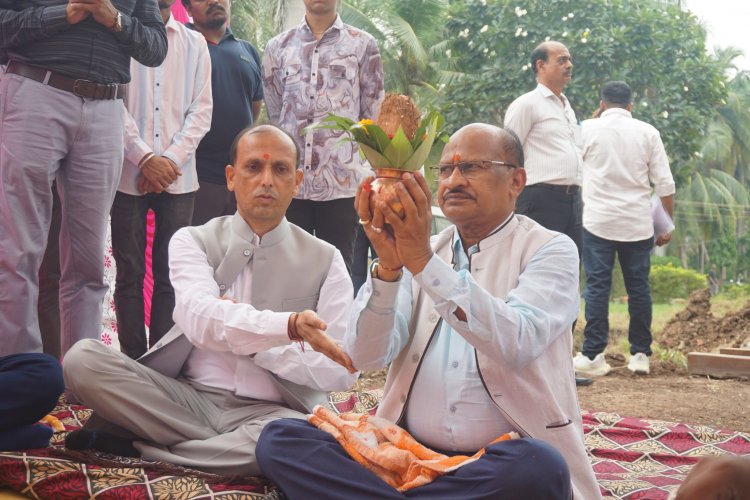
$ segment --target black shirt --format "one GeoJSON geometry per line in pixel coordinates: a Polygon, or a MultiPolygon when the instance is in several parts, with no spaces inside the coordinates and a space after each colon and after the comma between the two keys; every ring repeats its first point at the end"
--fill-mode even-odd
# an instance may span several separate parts
{"type": "Polygon", "coordinates": [[[68,25],[66,13],[67,0],[0,0],[0,59],[5,52],[5,58],[44,68],[75,78],[85,79],[99,83],[126,83],[130,81],[129,67],[131,57],[146,66],[159,66],[167,54],[167,41],[165,28],[156,0],[112,0],[113,6],[121,12],[123,30],[117,34],[98,23],[90,16],[76,25],[68,25]]]}
{"type": "Polygon", "coordinates": [[[196,160],[199,182],[206,182],[214,184],[226,184],[225,168],[229,161],[229,150],[235,137],[239,132],[253,123],[252,103],[263,99],[260,59],[258,52],[249,42],[236,39],[229,28],[218,44],[207,42],[212,65],[212,80],[213,110],[211,128],[202,140],[196,152],[196,160]]]}

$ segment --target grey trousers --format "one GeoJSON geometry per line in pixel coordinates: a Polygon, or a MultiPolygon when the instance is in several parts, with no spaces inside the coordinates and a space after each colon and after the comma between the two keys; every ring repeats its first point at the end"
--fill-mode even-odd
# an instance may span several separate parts
{"type": "Polygon", "coordinates": [[[239,397],[228,391],[167,377],[141,364],[122,353],[94,340],[82,340],[67,353],[64,364],[65,385],[86,405],[92,408],[100,418],[141,438],[133,444],[141,453],[143,459],[163,461],[219,474],[257,475],[261,473],[256,462],[255,449],[259,435],[266,424],[274,420],[284,418],[306,418],[303,414],[275,403],[239,397]]]}
{"type": "Polygon", "coordinates": [[[123,105],[121,100],[89,100],[0,69],[0,243],[0,355],[43,351],[37,315],[38,273],[47,242],[52,206],[52,183],[56,176],[62,207],[60,237],[61,280],[60,285],[61,338],[63,354],[79,338],[98,338],[101,328],[101,303],[107,288],[104,282],[104,247],[108,215],[120,176],[123,157],[123,105]]]}

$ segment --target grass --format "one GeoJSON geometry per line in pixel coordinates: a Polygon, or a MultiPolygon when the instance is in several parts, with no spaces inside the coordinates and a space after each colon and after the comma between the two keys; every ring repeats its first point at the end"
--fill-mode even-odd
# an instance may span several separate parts
{"type": "MultiPolygon", "coordinates": [[[[629,343],[627,337],[629,319],[627,303],[615,302],[609,302],[609,317],[611,338],[607,350],[610,354],[618,353],[623,355],[627,358],[629,354],[629,343]]],[[[652,332],[656,340],[668,321],[685,308],[686,300],[678,299],[669,304],[653,304],[652,332]]],[[[729,298],[719,295],[711,299],[711,311],[715,317],[721,317],[727,314],[742,309],[747,303],[750,297],[746,296],[733,298],[729,298]]],[[[663,348],[654,342],[652,346],[655,357],[664,362],[671,362],[686,367],[686,357],[679,352],[663,348]]],[[[585,324],[584,309],[585,305],[582,300],[581,308],[574,336],[575,351],[580,351],[583,339],[583,328],[585,324]]]]}

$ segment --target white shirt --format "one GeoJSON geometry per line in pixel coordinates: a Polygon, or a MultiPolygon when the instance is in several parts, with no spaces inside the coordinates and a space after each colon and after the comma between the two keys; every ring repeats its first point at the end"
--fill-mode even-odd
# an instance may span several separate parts
{"type": "Polygon", "coordinates": [[[141,195],[137,188],[139,171],[138,164],[143,157],[150,152],[171,159],[183,172],[165,191],[176,195],[191,192],[199,189],[194,153],[203,137],[210,128],[212,112],[211,63],[205,38],[200,33],[190,30],[170,16],[166,26],[168,49],[166,58],[160,66],[154,68],[144,66],[132,59],[130,70],[132,78],[124,100],[125,142],[125,157],[118,191],[132,195],[141,195]]]}
{"type": "MultiPolygon", "coordinates": [[[[413,277],[434,302],[442,320],[425,353],[411,390],[405,416],[407,429],[423,444],[446,451],[475,451],[504,433],[514,429],[487,394],[476,364],[476,348],[503,363],[501,335],[513,335],[518,338],[539,336],[539,332],[561,331],[570,327],[578,311],[578,294],[569,292],[578,289],[578,260],[576,247],[567,236],[561,235],[552,239],[535,253],[521,275],[518,286],[503,299],[495,297],[478,285],[466,270],[455,270],[435,254],[420,274],[413,277]],[[467,322],[458,321],[454,313],[459,306],[467,314],[467,322]]],[[[412,309],[412,286],[410,273],[404,269],[404,277],[397,284],[370,279],[361,289],[355,302],[345,345],[355,365],[361,369],[376,369],[390,363],[407,344],[409,337],[408,325],[412,309]]],[[[458,267],[462,267],[461,257],[457,256],[458,267]]]]}
{"type": "MultiPolygon", "coordinates": [[[[239,396],[279,402],[283,399],[267,370],[293,382],[324,391],[349,389],[359,374],[350,374],[342,367],[315,351],[307,344],[304,353],[297,343],[289,341],[287,328],[290,313],[256,309],[250,304],[253,274],[253,260],[249,262],[229,288],[224,299],[220,298],[219,286],[214,279],[214,269],[207,263],[206,254],[184,227],[176,232],[169,245],[170,278],[174,288],[176,301],[173,318],[196,348],[188,358],[183,374],[189,380],[230,391],[239,396]]],[[[328,325],[326,333],[338,341],[343,341],[352,301],[353,288],[341,254],[336,250],[326,279],[320,291],[317,313],[328,325]]],[[[254,244],[259,243],[256,234],[254,244]]]]}
{"type": "Polygon", "coordinates": [[[523,146],[527,176],[526,186],[541,183],[561,185],[581,185],[581,132],[573,110],[563,93],[560,98],[540,82],[535,89],[521,96],[511,103],[505,114],[504,125],[518,135],[523,146]]]}
{"type": "Polygon", "coordinates": [[[651,190],[650,183],[654,184],[656,194],[661,197],[675,194],[675,184],[670,169],[667,155],[658,130],[649,124],[633,118],[629,111],[619,108],[612,108],[603,112],[599,118],[584,121],[582,125],[584,145],[583,149],[584,167],[582,196],[584,204],[583,213],[583,225],[586,230],[601,238],[614,241],[640,241],[653,237],[654,233],[651,211],[651,190]]]}

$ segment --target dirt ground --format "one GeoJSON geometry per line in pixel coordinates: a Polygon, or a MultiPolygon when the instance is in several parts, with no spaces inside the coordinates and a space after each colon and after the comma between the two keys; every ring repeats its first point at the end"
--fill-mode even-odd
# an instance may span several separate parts
{"type": "MultiPolygon", "coordinates": [[[[750,379],[715,379],[703,376],[688,376],[687,369],[672,361],[663,361],[655,356],[651,357],[651,373],[647,376],[636,376],[626,369],[627,359],[621,354],[607,354],[607,361],[614,368],[610,374],[596,379],[593,385],[577,388],[581,407],[589,410],[613,412],[626,416],[705,425],[736,431],[750,432],[750,379]]],[[[719,318],[712,316],[708,290],[696,292],[691,296],[685,309],[669,321],[657,339],[662,347],[685,354],[693,351],[710,352],[722,347],[740,347],[750,345],[750,302],[741,310],[719,318]]],[[[360,389],[379,388],[384,384],[385,370],[366,374],[360,381],[360,389]]]]}
{"type": "MultiPolygon", "coordinates": [[[[685,368],[673,362],[651,358],[651,373],[647,376],[636,376],[626,369],[627,360],[621,355],[607,355],[607,361],[614,368],[609,375],[596,379],[594,385],[578,388],[581,408],[616,412],[622,415],[708,425],[731,430],[750,432],[750,381],[746,379],[715,379],[703,376],[689,376],[685,368]]],[[[748,346],[750,341],[750,301],[742,310],[719,317],[714,317],[711,311],[710,296],[707,289],[694,292],[690,297],[684,310],[676,314],[666,325],[658,337],[657,343],[665,349],[686,354],[690,352],[712,352],[721,347],[737,347],[748,346]]]]}

